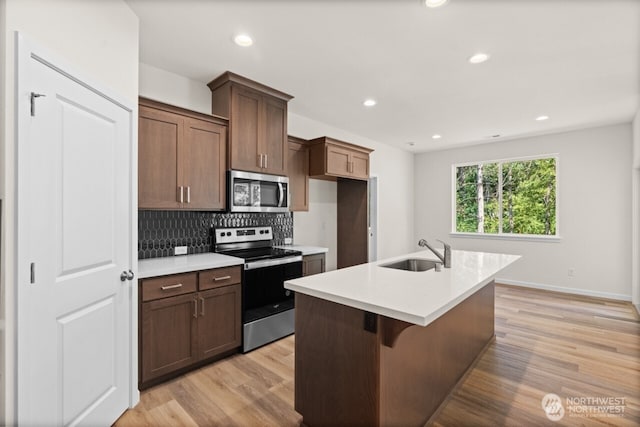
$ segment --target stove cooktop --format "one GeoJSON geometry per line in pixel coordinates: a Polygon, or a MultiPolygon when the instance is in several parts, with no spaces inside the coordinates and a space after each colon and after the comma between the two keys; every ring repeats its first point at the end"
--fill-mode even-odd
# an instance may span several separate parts
{"type": "Polygon", "coordinates": [[[263,247],[261,248],[239,249],[235,250],[221,251],[218,253],[244,259],[245,263],[248,262],[266,259],[271,259],[282,258],[292,256],[301,256],[302,252],[294,250],[285,249],[270,247],[263,247]]]}

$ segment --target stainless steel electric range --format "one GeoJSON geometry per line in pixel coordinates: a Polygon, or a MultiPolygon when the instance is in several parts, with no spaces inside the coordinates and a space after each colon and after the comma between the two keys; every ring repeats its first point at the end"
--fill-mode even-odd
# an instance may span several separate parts
{"type": "Polygon", "coordinates": [[[243,341],[242,351],[246,352],[293,333],[294,329],[294,293],[284,288],[284,281],[302,276],[302,252],[272,247],[273,232],[271,227],[248,227],[246,228],[218,228],[214,230],[215,252],[244,259],[244,267],[242,281],[242,307],[243,341]]]}

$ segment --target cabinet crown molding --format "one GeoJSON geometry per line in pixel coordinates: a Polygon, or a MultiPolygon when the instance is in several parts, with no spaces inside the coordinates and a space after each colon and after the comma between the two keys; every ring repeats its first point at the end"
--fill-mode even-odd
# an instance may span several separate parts
{"type": "Polygon", "coordinates": [[[336,139],[327,136],[323,136],[318,138],[312,139],[307,142],[311,145],[322,144],[331,144],[335,145],[342,146],[349,149],[366,153],[370,153],[374,151],[374,150],[367,147],[357,145],[336,139]]]}
{"type": "Polygon", "coordinates": [[[288,101],[294,98],[293,96],[250,79],[239,75],[229,71],[227,71],[207,84],[211,91],[213,91],[228,82],[241,84],[242,85],[264,93],[279,99],[286,101],[288,101]]]}
{"type": "Polygon", "coordinates": [[[308,140],[291,135],[288,135],[288,141],[291,142],[299,144],[308,146],[310,143],[308,140]]]}
{"type": "Polygon", "coordinates": [[[229,120],[225,117],[213,114],[207,114],[191,110],[144,97],[139,97],[139,106],[143,106],[181,115],[197,119],[205,120],[226,126],[228,126],[229,120]]]}

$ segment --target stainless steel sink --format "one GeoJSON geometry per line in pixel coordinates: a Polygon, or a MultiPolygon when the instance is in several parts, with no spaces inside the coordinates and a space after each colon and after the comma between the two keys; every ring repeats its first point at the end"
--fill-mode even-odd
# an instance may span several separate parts
{"type": "Polygon", "coordinates": [[[386,264],[379,265],[383,267],[408,271],[419,272],[430,270],[435,268],[437,264],[442,264],[438,261],[423,259],[410,258],[386,264]]]}

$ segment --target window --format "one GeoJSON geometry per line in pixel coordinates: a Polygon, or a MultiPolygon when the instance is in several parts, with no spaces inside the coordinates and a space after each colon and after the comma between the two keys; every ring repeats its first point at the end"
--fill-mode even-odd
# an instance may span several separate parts
{"type": "Polygon", "coordinates": [[[455,195],[454,231],[460,233],[470,233],[495,235],[557,236],[557,191],[556,187],[557,167],[557,156],[542,158],[516,159],[458,165],[454,165],[455,195]]]}

